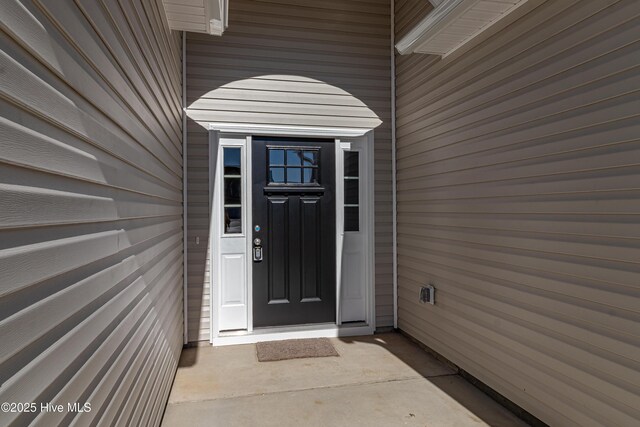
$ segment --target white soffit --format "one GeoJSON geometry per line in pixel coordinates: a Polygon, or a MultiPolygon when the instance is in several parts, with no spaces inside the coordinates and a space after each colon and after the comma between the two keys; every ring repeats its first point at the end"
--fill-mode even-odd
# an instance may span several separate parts
{"type": "Polygon", "coordinates": [[[228,24],[228,0],[163,0],[163,4],[170,29],[180,31],[197,32],[221,36],[228,24]]]}
{"type": "Polygon", "coordinates": [[[430,0],[435,7],[430,13],[396,44],[399,54],[422,53],[446,56],[453,52],[528,1],[526,0],[430,0]]]}

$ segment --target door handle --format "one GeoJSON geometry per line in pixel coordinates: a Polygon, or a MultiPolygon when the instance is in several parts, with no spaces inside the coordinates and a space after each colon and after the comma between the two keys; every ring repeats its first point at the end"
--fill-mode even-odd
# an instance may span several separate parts
{"type": "Polygon", "coordinates": [[[263,252],[262,243],[261,239],[257,238],[253,240],[253,261],[256,262],[261,262],[263,259],[263,252]]]}

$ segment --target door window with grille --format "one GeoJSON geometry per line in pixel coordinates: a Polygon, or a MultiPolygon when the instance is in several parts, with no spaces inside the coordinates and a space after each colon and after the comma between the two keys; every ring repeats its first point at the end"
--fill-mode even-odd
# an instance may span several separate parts
{"type": "Polygon", "coordinates": [[[300,148],[268,147],[268,185],[317,185],[319,181],[319,149],[313,148],[300,148]]]}

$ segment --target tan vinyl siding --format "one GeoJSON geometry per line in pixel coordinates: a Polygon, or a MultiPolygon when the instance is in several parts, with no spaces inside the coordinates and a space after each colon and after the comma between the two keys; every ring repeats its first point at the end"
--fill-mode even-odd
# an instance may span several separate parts
{"type": "MultiPolygon", "coordinates": [[[[546,1],[497,33],[444,60],[425,55],[397,56],[399,326],[543,421],[555,426],[638,425],[640,418],[640,152],[639,131],[640,3],[633,0],[615,1],[546,1]],[[431,282],[436,286],[436,306],[418,303],[419,286],[431,282]]],[[[397,17],[411,15],[402,11],[424,1],[398,2],[397,17]]]]}
{"type": "MultiPolygon", "coordinates": [[[[394,18],[395,42],[397,43],[433,10],[433,6],[429,0],[424,1],[412,0],[396,0],[394,6],[394,18]]],[[[408,56],[403,57],[408,59],[408,56]]]]}
{"type": "Polygon", "coordinates": [[[189,341],[209,339],[209,315],[210,276],[207,253],[209,203],[208,196],[208,149],[206,122],[221,122],[375,128],[376,304],[378,327],[392,326],[393,322],[392,279],[390,83],[390,4],[388,0],[354,1],[269,0],[265,1],[235,0],[230,3],[230,25],[221,38],[189,33],[187,40],[187,97],[189,110],[188,137],[188,213],[189,341]],[[200,237],[200,244],[196,246],[196,237],[200,237]]]}
{"type": "Polygon", "coordinates": [[[8,0],[0,2],[1,48],[0,101],[0,303],[0,402],[51,402],[66,407],[62,413],[2,413],[2,425],[92,425],[103,419],[118,425],[159,425],[182,346],[182,260],[181,46],[179,34],[168,31],[159,0],[116,2],[81,0],[74,2],[45,0],[40,2],[8,0]],[[91,412],[80,414],[66,411],[67,402],[91,403],[91,412]]]}

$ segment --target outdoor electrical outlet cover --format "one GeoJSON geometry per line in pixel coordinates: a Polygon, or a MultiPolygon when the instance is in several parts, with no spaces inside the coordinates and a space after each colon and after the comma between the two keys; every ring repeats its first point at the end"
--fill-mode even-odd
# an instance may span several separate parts
{"type": "Polygon", "coordinates": [[[435,289],[433,285],[427,285],[420,288],[420,294],[419,298],[421,303],[428,303],[432,305],[434,304],[435,296],[435,289]]]}

